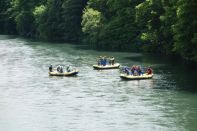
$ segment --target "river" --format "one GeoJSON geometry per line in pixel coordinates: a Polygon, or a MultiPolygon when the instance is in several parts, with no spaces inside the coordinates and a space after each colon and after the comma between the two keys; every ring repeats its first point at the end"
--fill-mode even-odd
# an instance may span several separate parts
{"type": "Polygon", "coordinates": [[[37,42],[24,39],[12,36],[7,36],[1,35],[0,40],[0,131],[151,131],[155,130],[162,131],[193,131],[197,130],[197,84],[196,73],[197,75],[196,65],[192,65],[186,64],[175,59],[163,56],[153,55],[148,55],[137,53],[106,52],[90,50],[83,46],[57,43],[37,42]],[[151,66],[154,70],[154,75],[153,79],[145,80],[124,81],[120,79],[118,69],[101,71],[93,70],[92,65],[96,63],[95,58],[101,55],[114,56],[121,65],[127,65],[138,64],[144,66],[151,66]],[[61,64],[76,67],[80,69],[80,73],[75,77],[50,77],[48,74],[48,67],[50,64],[57,65],[61,64]]]}

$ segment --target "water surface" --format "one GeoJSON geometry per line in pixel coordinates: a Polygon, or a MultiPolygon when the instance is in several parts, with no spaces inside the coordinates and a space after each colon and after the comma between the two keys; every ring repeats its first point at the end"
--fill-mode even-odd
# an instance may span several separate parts
{"type": "Polygon", "coordinates": [[[81,48],[81,46],[66,44],[39,42],[34,42],[19,38],[7,36],[0,36],[0,127],[0,131],[131,131],[135,130],[142,131],[162,130],[163,131],[193,131],[197,130],[197,106],[196,79],[195,74],[197,74],[196,65],[189,65],[179,62],[174,61],[174,59],[157,56],[134,53],[106,52],[100,52],[81,48]],[[95,58],[101,55],[114,56],[121,65],[126,65],[139,64],[143,66],[151,66],[154,70],[154,78],[149,80],[122,81],[119,77],[119,70],[114,70],[98,71],[91,68],[95,62],[95,58]],[[48,67],[50,64],[57,65],[61,64],[74,66],[80,69],[80,74],[76,77],[52,77],[48,76],[48,67]]]}

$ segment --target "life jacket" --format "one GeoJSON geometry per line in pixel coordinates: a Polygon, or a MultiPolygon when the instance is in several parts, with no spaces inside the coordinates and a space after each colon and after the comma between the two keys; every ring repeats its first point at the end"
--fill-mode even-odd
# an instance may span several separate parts
{"type": "Polygon", "coordinates": [[[153,73],[153,71],[150,67],[149,69],[148,67],[147,72],[148,75],[153,73]]]}

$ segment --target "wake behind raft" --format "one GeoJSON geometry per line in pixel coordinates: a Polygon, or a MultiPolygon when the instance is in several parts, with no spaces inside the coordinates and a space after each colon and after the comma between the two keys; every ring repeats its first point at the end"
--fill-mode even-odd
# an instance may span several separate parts
{"type": "Polygon", "coordinates": [[[120,64],[119,63],[115,63],[115,59],[116,58],[112,57],[107,58],[105,55],[104,57],[100,56],[101,57],[97,58],[97,62],[98,64],[97,65],[93,65],[93,68],[99,70],[114,69],[116,69],[120,67],[120,64]]]}

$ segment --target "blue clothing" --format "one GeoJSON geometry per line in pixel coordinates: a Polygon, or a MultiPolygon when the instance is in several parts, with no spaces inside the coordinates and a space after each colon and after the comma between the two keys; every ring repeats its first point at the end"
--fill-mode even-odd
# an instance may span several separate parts
{"type": "Polygon", "coordinates": [[[134,74],[135,76],[138,75],[138,71],[136,70],[134,70],[134,74]]]}
{"type": "Polygon", "coordinates": [[[131,74],[130,73],[129,69],[127,68],[124,69],[124,70],[127,75],[131,74]]]}
{"type": "Polygon", "coordinates": [[[104,61],[105,60],[101,59],[101,65],[104,66],[104,61]]]}
{"type": "Polygon", "coordinates": [[[107,60],[105,59],[102,61],[104,62],[103,66],[106,66],[107,62],[107,60]]]}

